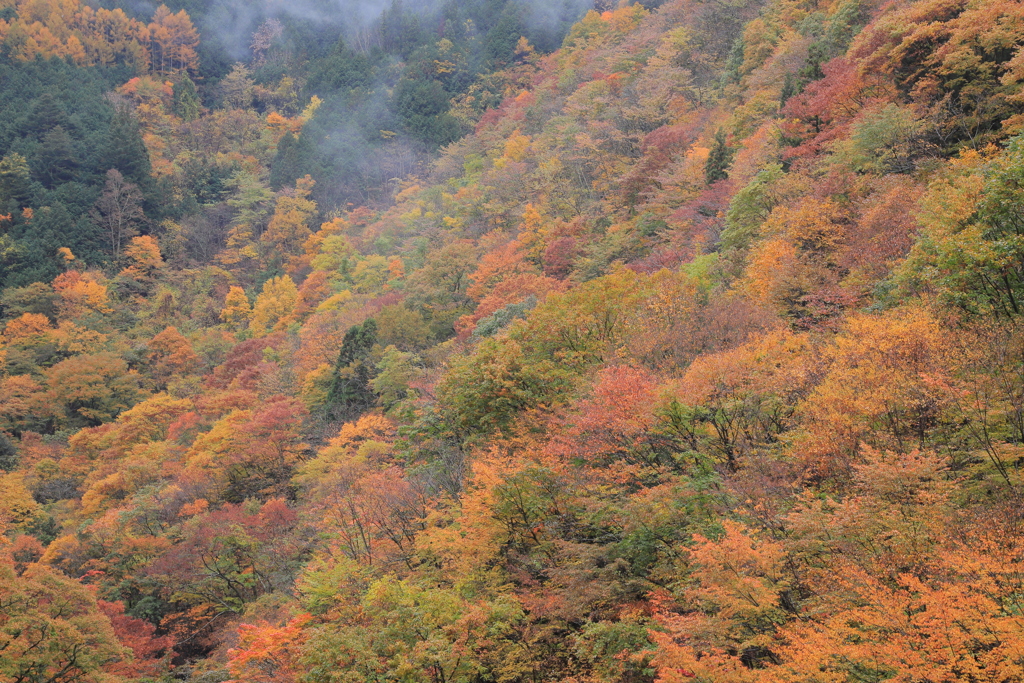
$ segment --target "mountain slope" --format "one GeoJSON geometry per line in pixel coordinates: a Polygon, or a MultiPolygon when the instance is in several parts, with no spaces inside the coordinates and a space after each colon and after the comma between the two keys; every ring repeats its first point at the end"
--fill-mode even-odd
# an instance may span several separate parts
{"type": "MultiPolygon", "coordinates": [[[[124,250],[103,263],[72,248],[50,255],[56,278],[4,289],[0,392],[0,520],[10,541],[0,549],[10,597],[76,581],[76,614],[102,625],[79,678],[170,676],[245,681],[828,681],[1018,680],[1022,659],[1018,622],[1022,416],[1021,100],[1023,24],[1019,5],[987,1],[710,3],[675,0],[587,13],[546,56],[525,40],[509,41],[510,61],[447,89],[470,43],[439,35],[367,85],[349,81],[334,104],[310,85],[349,78],[369,52],[340,47],[322,73],[283,58],[273,80],[242,64],[219,83],[221,104],[195,112],[180,80],[142,73],[115,90],[147,149],[153,178],[182,208],[123,233],[124,250]],[[344,174],[315,165],[339,158],[343,99],[380,91],[410,129],[380,135],[371,202],[351,205],[344,174]],[[415,122],[445,115],[471,131],[428,157],[410,148],[415,122]]],[[[44,208],[7,190],[14,223],[32,225],[44,208]]],[[[78,634],[53,630],[51,669],[78,634]]],[[[130,179],[144,216],[146,178],[130,179]]],[[[363,107],[358,127],[386,122],[363,107]]]]}

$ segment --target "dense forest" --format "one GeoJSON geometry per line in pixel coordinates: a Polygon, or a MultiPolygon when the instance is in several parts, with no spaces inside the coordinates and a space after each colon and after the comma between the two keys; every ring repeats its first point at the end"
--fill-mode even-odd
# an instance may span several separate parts
{"type": "Polygon", "coordinates": [[[368,683],[874,683],[1022,683],[1024,670],[1024,4],[1002,0],[665,0],[651,3],[508,0],[171,1],[159,6],[116,0],[0,0],[0,683],[368,683]]]}

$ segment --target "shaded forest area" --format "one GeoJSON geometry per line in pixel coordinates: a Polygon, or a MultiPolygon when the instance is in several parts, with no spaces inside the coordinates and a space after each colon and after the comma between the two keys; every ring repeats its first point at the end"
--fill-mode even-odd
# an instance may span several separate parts
{"type": "Polygon", "coordinates": [[[1024,7],[996,0],[680,0],[593,8],[498,0],[427,7],[350,5],[186,4],[147,10],[66,0],[0,0],[0,683],[116,681],[506,683],[1018,682],[1024,669],[1021,472],[1024,455],[1024,7]],[[218,34],[226,15],[248,23],[244,37],[218,34]]]}

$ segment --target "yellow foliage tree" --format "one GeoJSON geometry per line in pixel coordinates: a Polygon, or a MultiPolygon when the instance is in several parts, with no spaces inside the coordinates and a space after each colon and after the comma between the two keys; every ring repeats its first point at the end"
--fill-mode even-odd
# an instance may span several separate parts
{"type": "Polygon", "coordinates": [[[296,181],[296,187],[279,192],[274,214],[260,239],[262,244],[274,255],[285,257],[293,256],[301,260],[302,247],[311,234],[309,223],[316,211],[316,203],[308,198],[316,182],[307,174],[296,181]]]}
{"type": "Polygon", "coordinates": [[[150,38],[150,46],[153,68],[160,73],[175,73],[183,71],[197,72],[199,65],[196,49],[199,43],[199,35],[188,15],[183,9],[174,14],[164,5],[159,5],[149,26],[150,38]]]}
{"type": "Polygon", "coordinates": [[[292,321],[292,317],[298,298],[298,290],[292,279],[287,274],[278,277],[272,278],[265,283],[254,305],[249,329],[255,337],[265,336],[269,332],[285,328],[292,321]]]}
{"type": "Polygon", "coordinates": [[[225,300],[225,304],[220,313],[220,318],[227,324],[235,329],[239,329],[243,327],[248,323],[252,316],[252,310],[247,297],[243,289],[238,286],[231,286],[225,300]]]}
{"type": "Polygon", "coordinates": [[[154,236],[134,236],[124,251],[123,257],[130,263],[121,273],[136,280],[143,280],[151,277],[162,268],[164,264],[158,241],[154,236]]]}

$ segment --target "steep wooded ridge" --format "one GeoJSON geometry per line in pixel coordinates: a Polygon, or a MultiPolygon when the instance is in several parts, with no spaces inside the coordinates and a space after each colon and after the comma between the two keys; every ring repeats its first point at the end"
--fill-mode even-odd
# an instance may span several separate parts
{"type": "Polygon", "coordinates": [[[274,3],[183,3],[139,17],[129,3],[90,7],[77,0],[0,0],[0,659],[0,683],[115,683],[128,680],[263,683],[541,683],[1021,682],[1024,678],[1024,498],[1024,4],[991,0],[676,0],[583,12],[579,3],[449,2],[415,10],[396,1],[352,24],[321,20],[369,4],[300,2],[291,16],[274,3]],[[217,34],[218,22],[249,7],[244,38],[217,34]]]}

